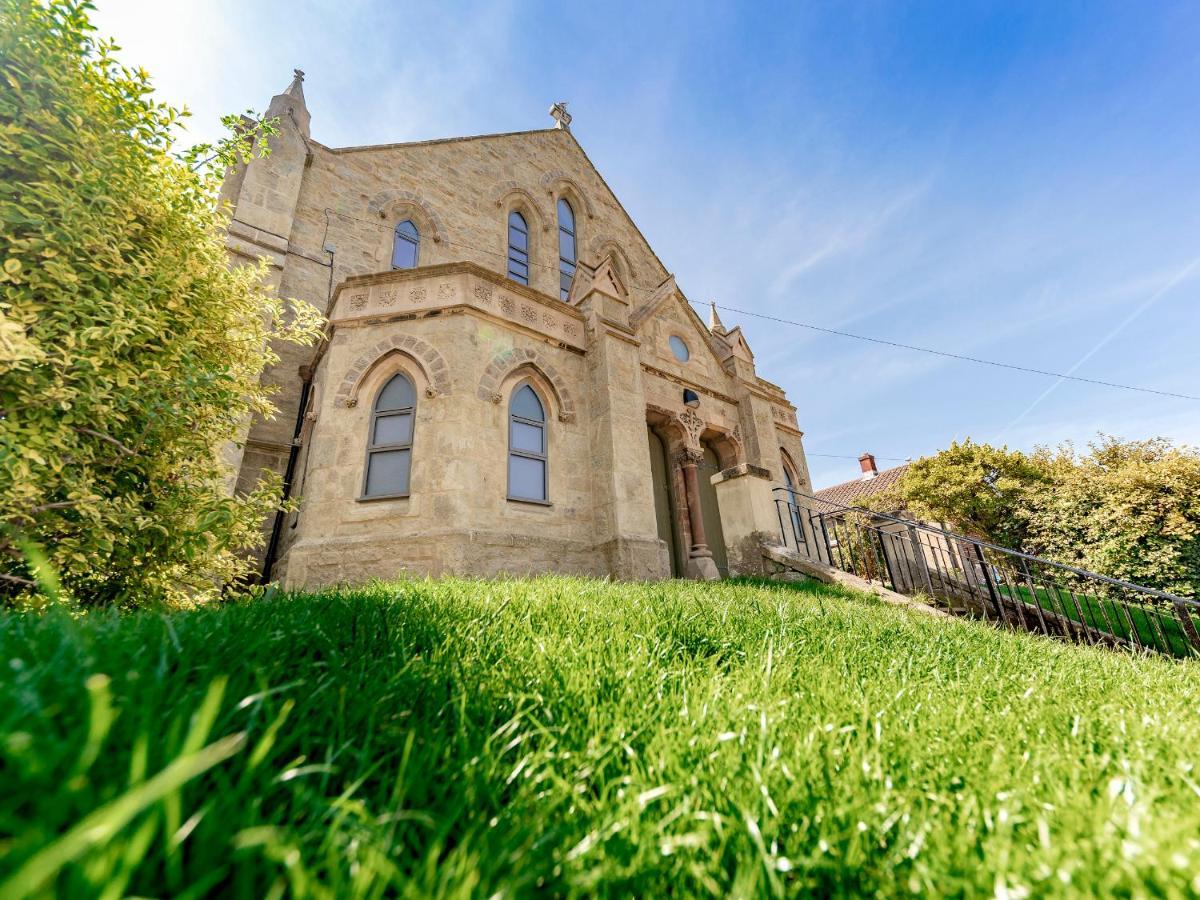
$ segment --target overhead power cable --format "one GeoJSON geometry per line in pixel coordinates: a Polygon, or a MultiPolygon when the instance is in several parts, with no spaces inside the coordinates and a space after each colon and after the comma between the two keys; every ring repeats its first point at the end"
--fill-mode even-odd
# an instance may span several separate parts
{"type": "MultiPolygon", "coordinates": [[[[1106,381],[996,361],[852,333],[740,309],[716,303],[716,308],[729,312],[843,337],[972,363],[1095,385],[1200,402],[1200,396],[1192,395],[1106,381]]],[[[363,223],[384,230],[393,230],[391,226],[326,208],[325,212],[346,219],[363,223]]],[[[457,242],[444,240],[448,244],[503,258],[502,253],[457,242]]],[[[558,267],[530,261],[529,265],[558,270],[558,267]]],[[[704,304],[697,301],[689,301],[701,308],[704,304]]]]}
{"type": "MultiPolygon", "coordinates": [[[[1186,394],[1118,383],[996,361],[852,333],[735,308],[719,304],[715,305],[720,310],[802,328],[814,331],[897,348],[920,352],[946,358],[1017,371],[1119,389],[1195,401],[1200,401],[1200,396],[1186,394]]],[[[705,305],[693,300],[694,305],[701,306],[705,305]]]]}

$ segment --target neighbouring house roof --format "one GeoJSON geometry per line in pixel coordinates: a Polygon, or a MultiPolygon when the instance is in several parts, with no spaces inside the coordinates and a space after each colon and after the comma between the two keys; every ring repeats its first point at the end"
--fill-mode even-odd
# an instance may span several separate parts
{"type": "Polygon", "coordinates": [[[864,498],[883,492],[896,483],[906,470],[909,464],[905,464],[881,471],[875,477],[868,479],[855,479],[817,491],[814,495],[817,499],[836,504],[847,506],[857,505],[864,498]]]}

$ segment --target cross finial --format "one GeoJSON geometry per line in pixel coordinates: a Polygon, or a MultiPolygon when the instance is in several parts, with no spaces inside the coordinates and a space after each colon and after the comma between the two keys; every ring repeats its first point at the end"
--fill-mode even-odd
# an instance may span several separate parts
{"type": "Polygon", "coordinates": [[[299,69],[293,69],[293,79],[284,94],[293,98],[303,100],[304,95],[302,86],[304,79],[304,72],[299,69]]]}
{"type": "Polygon", "coordinates": [[[572,117],[567,110],[567,101],[561,101],[554,104],[549,111],[549,115],[556,120],[556,128],[569,131],[572,117]]]}

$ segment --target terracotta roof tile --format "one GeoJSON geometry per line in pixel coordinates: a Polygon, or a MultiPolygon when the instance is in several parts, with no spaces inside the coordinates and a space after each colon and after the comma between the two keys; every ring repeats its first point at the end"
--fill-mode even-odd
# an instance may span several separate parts
{"type": "Polygon", "coordinates": [[[873,478],[864,480],[860,478],[839,484],[817,491],[814,495],[817,499],[836,504],[852,506],[862,499],[883,492],[896,483],[910,465],[906,463],[880,472],[873,478]]]}

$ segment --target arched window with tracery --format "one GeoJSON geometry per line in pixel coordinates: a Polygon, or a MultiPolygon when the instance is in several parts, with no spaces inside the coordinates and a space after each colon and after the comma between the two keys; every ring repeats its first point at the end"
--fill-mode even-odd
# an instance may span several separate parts
{"type": "Polygon", "coordinates": [[[507,274],[509,278],[519,283],[529,285],[529,237],[527,224],[523,215],[519,211],[514,211],[509,214],[508,221],[508,251],[507,274]]]}
{"type": "Polygon", "coordinates": [[[536,391],[526,382],[516,388],[511,397],[509,411],[508,495],[510,499],[530,501],[548,503],[548,450],[545,408],[536,391]]]}
{"type": "Polygon", "coordinates": [[[418,260],[420,239],[419,231],[413,221],[406,219],[395,227],[392,260],[392,269],[398,269],[415,268],[418,260]]]}
{"type": "Polygon", "coordinates": [[[575,214],[569,202],[561,197],[557,204],[559,236],[560,276],[560,300],[567,301],[576,268],[577,255],[576,242],[575,214]]]}
{"type": "Polygon", "coordinates": [[[363,497],[403,497],[409,495],[416,394],[411,379],[399,372],[387,382],[377,395],[372,412],[364,478],[363,497]]]}

